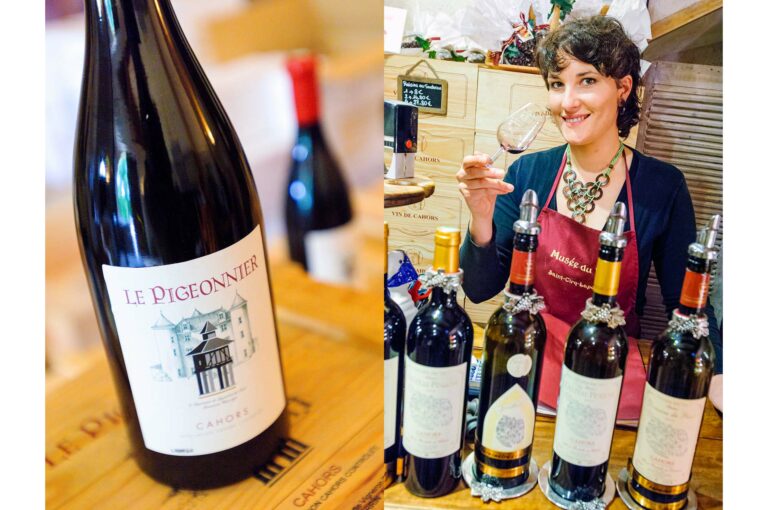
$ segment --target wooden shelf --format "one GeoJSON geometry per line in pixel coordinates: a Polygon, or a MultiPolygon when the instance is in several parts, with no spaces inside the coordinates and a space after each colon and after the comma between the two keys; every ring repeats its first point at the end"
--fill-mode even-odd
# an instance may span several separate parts
{"type": "Polygon", "coordinates": [[[655,22],[651,26],[652,37],[655,39],[669,33],[718,9],[722,9],[723,4],[722,0],[701,0],[665,18],[655,22]]]}
{"type": "Polygon", "coordinates": [[[407,179],[386,179],[384,187],[384,204],[385,208],[398,207],[418,203],[432,195],[435,189],[435,182],[429,179],[418,177],[407,179]]]}

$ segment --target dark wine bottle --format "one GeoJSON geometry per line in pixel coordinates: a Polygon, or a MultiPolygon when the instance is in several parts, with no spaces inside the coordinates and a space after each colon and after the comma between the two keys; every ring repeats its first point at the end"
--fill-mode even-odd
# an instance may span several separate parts
{"type": "Polygon", "coordinates": [[[478,479],[486,484],[510,488],[520,485],[528,478],[532,448],[536,409],[546,336],[544,320],[538,313],[543,307],[543,302],[534,289],[534,266],[540,226],[536,221],[539,208],[536,192],[528,189],[524,194],[520,207],[520,218],[514,224],[514,244],[508,289],[505,293],[505,303],[492,314],[486,327],[482,361],[483,365],[475,445],[475,468],[478,479]]]}
{"type": "Polygon", "coordinates": [[[402,466],[398,466],[398,462],[401,457],[402,394],[403,389],[404,352],[406,337],[406,319],[401,309],[391,297],[387,285],[387,277],[388,251],[387,244],[389,231],[387,222],[385,222],[384,237],[385,241],[384,274],[384,432],[385,462],[388,476],[391,481],[397,481],[402,473],[402,466]]]}
{"type": "Polygon", "coordinates": [[[325,141],[321,128],[315,60],[313,56],[297,56],[289,59],[287,67],[292,80],[298,125],[297,139],[291,153],[292,164],[288,181],[285,209],[290,258],[301,265],[316,280],[334,283],[347,283],[352,276],[354,268],[355,241],[352,226],[352,212],[347,186],[340,168],[325,141]]]}
{"type": "Polygon", "coordinates": [[[625,204],[617,202],[612,211],[605,229],[599,236],[600,248],[593,284],[593,296],[588,302],[580,320],[570,330],[566,342],[559,393],[552,461],[549,484],[557,494],[570,501],[591,501],[604,493],[613,434],[628,350],[628,341],[623,328],[624,320],[616,302],[622,258],[627,241],[623,233],[627,217],[625,204]]]}
{"type": "Polygon", "coordinates": [[[688,491],[692,465],[710,382],[714,371],[715,353],[708,336],[708,321],[705,311],[713,262],[718,257],[715,244],[721,216],[715,215],[699,232],[697,240],[689,246],[687,268],[681,295],[679,308],[675,310],[667,328],[655,340],[652,346],[640,420],[634,452],[628,467],[629,477],[627,489],[633,500],[647,509],[675,510],[683,508],[688,504],[688,491]]]}
{"type": "Polygon", "coordinates": [[[461,453],[463,445],[467,398],[467,387],[473,338],[473,328],[469,317],[457,301],[457,293],[463,274],[458,265],[460,233],[456,228],[441,227],[436,230],[434,260],[432,267],[425,275],[425,285],[431,288],[430,302],[417,313],[408,329],[405,363],[405,386],[403,420],[403,446],[408,455],[405,486],[413,494],[420,497],[438,497],[451,492],[461,477],[461,453]]]}
{"type": "Polygon", "coordinates": [[[181,30],[169,0],[87,0],[86,5],[86,50],[74,160],[74,205],[81,252],[98,320],[137,463],[152,478],[178,488],[200,489],[224,485],[248,477],[254,468],[267,461],[285,435],[286,404],[266,256],[262,215],[254,180],[235,132],[181,30]]]}

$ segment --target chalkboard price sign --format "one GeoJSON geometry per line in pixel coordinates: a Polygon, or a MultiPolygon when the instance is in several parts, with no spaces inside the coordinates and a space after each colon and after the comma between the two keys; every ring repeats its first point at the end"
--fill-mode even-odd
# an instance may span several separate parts
{"type": "Polygon", "coordinates": [[[447,110],[448,88],[448,82],[442,79],[403,75],[398,76],[398,85],[397,87],[398,99],[418,107],[420,111],[442,115],[446,115],[447,110]]]}

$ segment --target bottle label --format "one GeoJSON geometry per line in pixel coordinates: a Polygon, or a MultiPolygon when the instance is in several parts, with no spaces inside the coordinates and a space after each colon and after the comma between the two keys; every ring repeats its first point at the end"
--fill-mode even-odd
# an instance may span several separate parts
{"type": "Polygon", "coordinates": [[[602,464],[609,459],[611,445],[623,376],[606,379],[584,377],[563,365],[558,402],[554,443],[554,451],[567,462],[578,466],[591,467],[602,464]]]}
{"type": "Polygon", "coordinates": [[[710,280],[710,273],[698,273],[690,270],[686,270],[683,286],[680,299],[680,303],[684,306],[696,309],[703,308],[706,304],[710,280]]]}
{"type": "Polygon", "coordinates": [[[354,231],[351,221],[344,225],[339,227],[323,230],[310,231],[305,234],[305,246],[308,271],[314,279],[330,283],[343,284],[349,284],[353,276],[356,250],[354,231]]]}
{"type": "Polygon", "coordinates": [[[397,434],[396,427],[397,403],[398,373],[398,364],[399,356],[384,360],[384,448],[386,449],[395,444],[397,434]]]}
{"type": "Polygon", "coordinates": [[[151,450],[168,455],[185,456],[211,454],[234,447],[255,437],[276,421],[286,404],[261,230],[258,226],[252,233],[228,248],[187,262],[144,268],[102,266],[112,311],[145,446],[151,450]]]}
{"type": "Polygon", "coordinates": [[[515,384],[498,398],[489,407],[484,420],[481,445],[487,449],[498,452],[512,452],[524,449],[531,445],[533,438],[535,415],[535,408],[530,398],[520,385],[515,384]]]}
{"type": "Polygon", "coordinates": [[[524,354],[517,354],[512,356],[508,359],[506,367],[509,374],[516,378],[521,378],[526,376],[531,370],[533,362],[531,356],[524,354]]]}
{"type": "Polygon", "coordinates": [[[427,459],[433,459],[445,457],[458,451],[461,447],[464,404],[466,396],[467,363],[449,367],[431,367],[418,364],[406,356],[405,361],[405,382],[403,442],[405,449],[414,456],[427,459]]]}
{"type": "Polygon", "coordinates": [[[527,286],[533,284],[534,280],[534,272],[535,252],[525,252],[514,249],[513,253],[509,279],[513,283],[518,285],[527,286]]]}
{"type": "Polygon", "coordinates": [[[617,295],[620,278],[621,261],[614,262],[608,261],[598,258],[593,285],[593,292],[606,296],[613,296],[617,295]]]}
{"type": "Polygon", "coordinates": [[[669,486],[681,485],[688,482],[690,474],[705,405],[706,397],[695,399],[682,399],[669,396],[659,391],[646,382],[636,444],[632,462],[636,470],[646,478],[658,484],[669,486]]]}

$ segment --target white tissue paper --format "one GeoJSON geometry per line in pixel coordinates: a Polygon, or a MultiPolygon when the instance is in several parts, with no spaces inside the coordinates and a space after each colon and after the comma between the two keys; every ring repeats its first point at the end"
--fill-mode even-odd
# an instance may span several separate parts
{"type": "Polygon", "coordinates": [[[574,2],[571,12],[566,16],[564,21],[568,21],[570,19],[589,17],[600,14],[603,5],[611,3],[604,0],[578,0],[574,2]]]}
{"type": "MultiPolygon", "coordinates": [[[[474,0],[464,11],[459,26],[461,32],[477,43],[482,50],[500,51],[503,43],[513,34],[513,25],[522,23],[520,16],[522,12],[527,17],[532,0],[474,0]]],[[[547,4],[550,0],[545,0],[547,4]]]]}
{"type": "Polygon", "coordinates": [[[552,5],[550,0],[531,0],[530,3],[533,8],[534,14],[536,21],[536,25],[549,25],[549,14],[552,9],[552,5]]]}
{"type": "Polygon", "coordinates": [[[417,1],[413,9],[413,26],[415,34],[427,39],[434,38],[440,39],[431,41],[431,49],[436,50],[450,45],[454,50],[462,50],[481,49],[481,45],[472,38],[471,34],[466,33],[462,28],[462,20],[465,15],[465,9],[460,9],[450,14],[443,12],[435,12],[421,8],[417,1]]]}
{"type": "Polygon", "coordinates": [[[606,15],[618,19],[622,24],[626,33],[637,46],[641,54],[645,50],[648,45],[648,41],[651,37],[651,22],[649,13],[645,1],[641,0],[614,0],[611,5],[606,15]]]}

